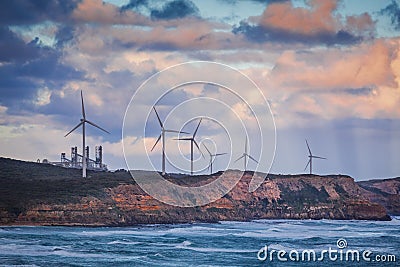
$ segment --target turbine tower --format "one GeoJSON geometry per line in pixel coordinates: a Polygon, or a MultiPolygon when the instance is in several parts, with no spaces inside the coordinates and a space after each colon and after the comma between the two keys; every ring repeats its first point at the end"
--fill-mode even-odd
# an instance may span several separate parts
{"type": "Polygon", "coordinates": [[[217,156],[221,156],[226,154],[228,153],[220,153],[212,154],[205,144],[204,145],[204,146],[209,154],[210,158],[210,161],[208,169],[209,167],[210,169],[210,174],[212,174],[213,158],[216,159],[217,156]]]}
{"type": "Polygon", "coordinates": [[[104,129],[90,121],[86,119],[84,104],[82,89],[81,91],[81,101],[82,113],[82,117],[79,124],[75,126],[72,130],[68,132],[65,136],[66,137],[75,130],[79,127],[82,126],[82,173],[82,177],[85,178],[86,176],[87,162],[85,150],[85,123],[87,123],[109,134],[111,134],[106,130],[104,129]]]}
{"type": "Polygon", "coordinates": [[[307,139],[306,141],[305,139],[306,143],[309,153],[309,160],[304,170],[306,170],[309,164],[310,168],[310,176],[312,173],[312,159],[315,158],[320,159],[324,159],[326,160],[327,158],[316,156],[313,155],[310,148],[307,139]]]}
{"type": "Polygon", "coordinates": [[[161,132],[157,140],[153,146],[151,150],[152,152],[160,140],[161,138],[162,144],[162,175],[165,175],[165,134],[166,132],[179,133],[188,134],[188,133],[180,131],[167,129],[164,128],[164,125],[161,120],[157,112],[155,107],[153,107],[154,110],[161,128],[161,132]]]}
{"type": "Polygon", "coordinates": [[[244,171],[246,171],[247,167],[247,157],[257,163],[259,162],[253,158],[253,157],[248,154],[248,140],[246,135],[245,148],[245,150],[241,157],[238,158],[235,162],[239,161],[240,159],[244,158],[244,171]]]}
{"type": "Polygon", "coordinates": [[[194,132],[192,137],[186,138],[179,138],[174,140],[190,141],[191,143],[191,175],[193,175],[193,144],[195,144],[198,149],[203,157],[205,157],[204,156],[198,144],[195,139],[195,137],[196,135],[202,120],[202,118],[201,118],[197,126],[197,127],[194,132]]]}

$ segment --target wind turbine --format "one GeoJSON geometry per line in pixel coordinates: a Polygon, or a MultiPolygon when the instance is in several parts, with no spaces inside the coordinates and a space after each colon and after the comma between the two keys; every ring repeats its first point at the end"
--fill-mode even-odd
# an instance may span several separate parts
{"type": "Polygon", "coordinates": [[[83,146],[82,151],[82,177],[85,178],[86,176],[87,163],[85,147],[85,123],[87,123],[109,134],[111,134],[106,130],[104,129],[90,121],[86,119],[84,104],[82,89],[81,91],[81,99],[82,113],[82,117],[79,124],[75,126],[72,130],[67,133],[64,137],[66,137],[75,130],[79,127],[82,126],[82,136],[83,140],[82,145],[83,146]]]}
{"type": "Polygon", "coordinates": [[[221,156],[226,154],[228,153],[220,153],[212,154],[205,144],[204,145],[204,146],[209,154],[210,158],[210,162],[209,166],[210,170],[210,174],[212,174],[213,156],[215,159],[217,156],[221,156]]]}
{"type": "Polygon", "coordinates": [[[157,140],[153,146],[151,150],[152,152],[161,138],[162,144],[162,175],[165,175],[165,134],[166,132],[179,133],[188,134],[188,133],[180,131],[167,129],[164,128],[164,125],[161,120],[157,112],[155,107],[153,107],[161,128],[161,132],[157,140]]]}
{"type": "Polygon", "coordinates": [[[194,132],[192,137],[186,138],[179,138],[174,140],[190,141],[191,143],[191,175],[193,175],[193,144],[195,144],[198,149],[203,157],[205,157],[204,156],[198,144],[195,139],[195,137],[196,135],[202,120],[202,118],[201,118],[197,126],[197,127],[194,132]]]}
{"type": "Polygon", "coordinates": [[[306,170],[309,164],[310,166],[310,174],[312,174],[312,159],[314,158],[323,159],[327,159],[327,158],[316,156],[313,155],[310,148],[307,139],[306,141],[305,139],[306,143],[309,153],[309,160],[304,170],[306,170]]]}
{"type": "Polygon", "coordinates": [[[244,158],[244,171],[246,171],[247,167],[247,157],[257,163],[259,162],[253,158],[253,157],[248,154],[247,150],[248,144],[248,140],[246,135],[245,150],[241,157],[238,158],[235,162],[236,162],[241,159],[244,158]]]}

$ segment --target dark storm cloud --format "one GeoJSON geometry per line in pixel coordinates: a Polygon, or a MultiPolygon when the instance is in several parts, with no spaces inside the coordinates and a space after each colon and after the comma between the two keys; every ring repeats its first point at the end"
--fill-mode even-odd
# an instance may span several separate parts
{"type": "Polygon", "coordinates": [[[360,88],[354,88],[344,89],[344,92],[348,94],[359,96],[363,96],[369,95],[373,92],[373,88],[366,87],[362,87],[360,88]]]}
{"type": "Polygon", "coordinates": [[[57,48],[61,48],[66,44],[72,41],[73,41],[74,35],[74,27],[69,25],[65,25],[61,27],[60,27],[56,33],[55,38],[57,40],[56,45],[57,48]]]}
{"type": "Polygon", "coordinates": [[[19,62],[34,58],[38,56],[38,50],[34,42],[26,44],[24,41],[19,38],[16,34],[9,30],[9,28],[5,26],[0,26],[0,62],[6,62],[17,61],[19,62]]]}
{"type": "Polygon", "coordinates": [[[18,48],[17,52],[13,53],[8,49],[0,49],[0,60],[7,63],[0,66],[0,90],[1,94],[0,101],[0,105],[6,106],[12,109],[14,113],[18,110],[31,109],[33,101],[39,89],[41,89],[45,86],[51,90],[59,90],[68,81],[82,78],[83,74],[68,66],[60,62],[61,52],[49,47],[43,46],[38,38],[28,43],[24,43],[23,41],[3,27],[0,32],[9,37],[0,39],[0,47],[5,48],[10,47],[18,48]]]}
{"type": "Polygon", "coordinates": [[[55,36],[57,42],[55,47],[44,46],[38,37],[28,42],[24,41],[21,37],[11,30],[9,26],[14,26],[23,27],[46,21],[54,21],[59,22],[68,21],[71,13],[76,7],[78,1],[22,0],[14,1],[0,1],[0,64],[0,90],[1,94],[0,99],[0,105],[6,106],[9,113],[15,113],[24,112],[35,109],[34,103],[40,89],[56,90],[60,90],[68,81],[82,78],[83,74],[61,62],[62,52],[56,49],[61,47],[73,38],[73,30],[72,26],[65,25],[60,27],[55,36]]]}
{"type": "Polygon", "coordinates": [[[0,1],[0,25],[25,25],[37,23],[48,20],[61,21],[68,20],[70,15],[80,1],[79,0],[65,1],[41,0],[13,0],[11,1],[0,1]]]}
{"type": "Polygon", "coordinates": [[[18,76],[29,77],[46,80],[48,82],[56,81],[56,82],[72,80],[77,79],[81,77],[81,73],[76,71],[72,68],[64,64],[60,63],[60,54],[56,51],[49,48],[41,48],[44,50],[41,51],[42,55],[41,56],[22,65],[17,65],[15,71],[18,76]]]}
{"type": "Polygon", "coordinates": [[[150,17],[155,20],[160,19],[170,20],[171,19],[177,19],[189,16],[194,16],[199,14],[199,10],[193,2],[189,0],[175,0],[167,2],[161,6],[155,7],[153,1],[143,0],[130,0],[129,3],[121,7],[120,9],[122,12],[124,11],[133,9],[138,10],[144,8],[150,13],[150,17]]]}
{"type": "MultiPolygon", "coordinates": [[[[265,3],[266,4],[272,3],[287,2],[291,0],[249,0],[249,2],[265,3]]],[[[219,0],[220,2],[224,2],[230,4],[235,4],[239,2],[239,0],[219,0]]]]}
{"type": "Polygon", "coordinates": [[[291,32],[285,30],[272,28],[259,25],[251,25],[243,20],[239,26],[233,28],[233,34],[242,34],[248,39],[255,42],[259,43],[268,42],[291,43],[299,43],[311,45],[323,44],[328,45],[333,45],[337,44],[346,45],[354,44],[362,41],[362,37],[356,36],[344,30],[339,30],[338,32],[322,31],[310,34],[306,34],[291,32]]]}
{"type": "Polygon", "coordinates": [[[159,9],[155,9],[151,11],[151,18],[156,19],[175,19],[193,15],[198,15],[199,11],[196,5],[192,2],[188,0],[175,0],[165,4],[159,9]]]}
{"type": "Polygon", "coordinates": [[[395,1],[391,1],[393,2],[379,12],[383,15],[387,15],[390,17],[392,25],[393,25],[396,30],[400,30],[400,8],[397,2],[395,1]]]}
{"type": "Polygon", "coordinates": [[[135,9],[139,7],[146,6],[148,5],[148,0],[130,0],[129,3],[121,7],[121,11],[123,11],[131,9],[135,9]]]}

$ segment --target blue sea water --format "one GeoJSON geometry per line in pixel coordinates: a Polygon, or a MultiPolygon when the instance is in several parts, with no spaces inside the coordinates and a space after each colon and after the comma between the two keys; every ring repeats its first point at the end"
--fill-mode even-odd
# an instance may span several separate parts
{"type": "Polygon", "coordinates": [[[301,221],[289,220],[261,220],[249,222],[229,222],[196,224],[154,225],[127,227],[103,227],[99,228],[79,227],[0,227],[0,266],[400,266],[400,217],[388,222],[360,221],[305,220],[301,221]],[[347,261],[345,255],[348,250],[357,250],[361,260],[352,260],[350,253],[347,261]],[[317,258],[309,260],[307,252],[302,260],[303,250],[314,250],[317,258]],[[331,251],[332,260],[326,252],[321,258],[322,251],[331,249],[338,252],[331,251]],[[362,253],[366,251],[372,251],[366,258],[371,261],[363,260],[362,253]],[[277,255],[278,250],[285,252],[279,260],[277,255]],[[268,257],[262,262],[266,252],[268,257]],[[300,257],[296,259],[296,251],[300,257]],[[291,252],[292,258],[288,258],[291,252]]]}

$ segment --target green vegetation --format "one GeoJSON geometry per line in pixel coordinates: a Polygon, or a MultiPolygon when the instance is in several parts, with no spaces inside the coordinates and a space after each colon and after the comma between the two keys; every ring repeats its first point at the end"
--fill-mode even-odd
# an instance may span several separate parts
{"type": "Polygon", "coordinates": [[[286,203],[296,206],[300,208],[304,205],[302,204],[314,205],[320,203],[327,203],[328,201],[329,195],[323,186],[320,191],[315,187],[303,181],[299,181],[302,186],[301,190],[293,191],[286,187],[280,187],[282,200],[283,198],[286,203]]]}
{"type": "Polygon", "coordinates": [[[81,177],[81,170],[75,169],[68,169],[47,164],[20,161],[2,158],[0,158],[0,207],[17,214],[30,206],[43,203],[50,204],[64,204],[77,202],[81,197],[90,196],[100,196],[105,194],[104,189],[117,186],[120,184],[133,183],[133,180],[128,172],[117,172],[113,173],[105,172],[88,172],[88,178],[85,179],[81,177]]]}

